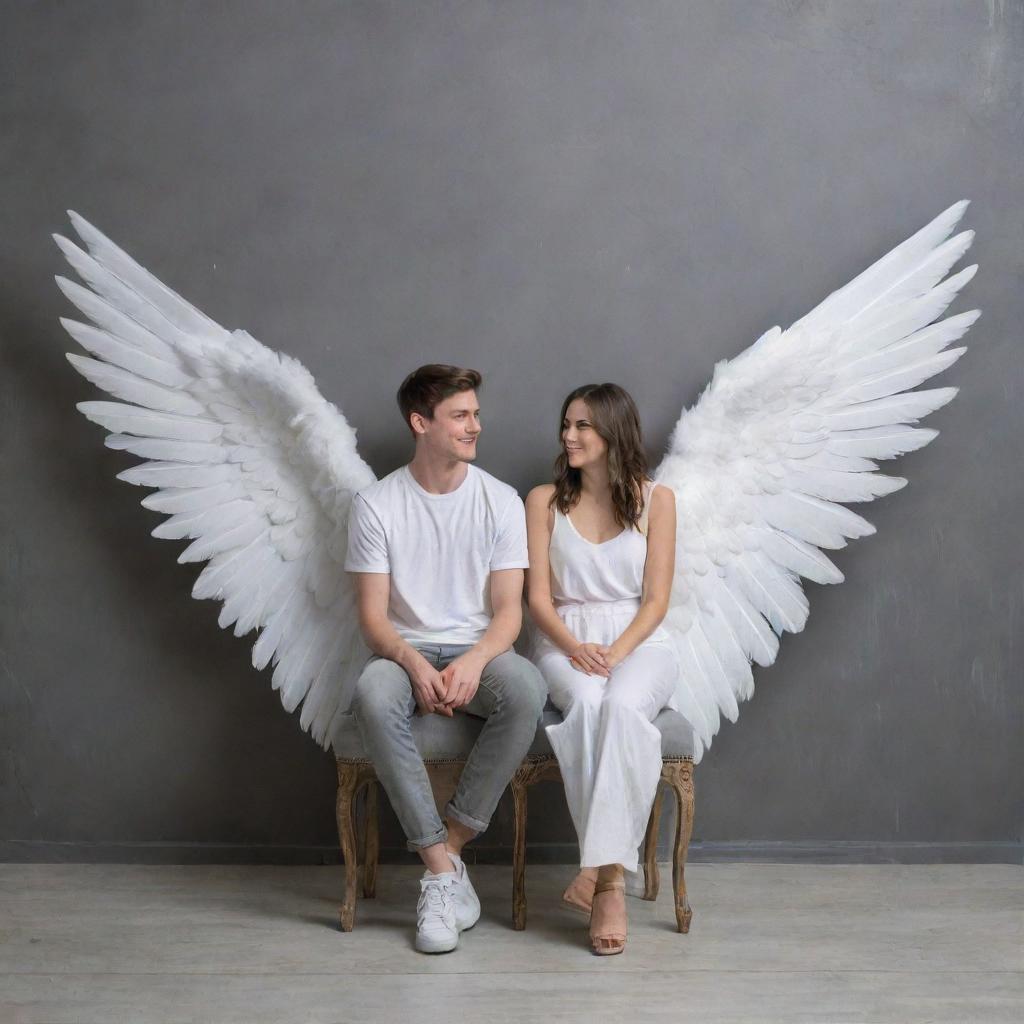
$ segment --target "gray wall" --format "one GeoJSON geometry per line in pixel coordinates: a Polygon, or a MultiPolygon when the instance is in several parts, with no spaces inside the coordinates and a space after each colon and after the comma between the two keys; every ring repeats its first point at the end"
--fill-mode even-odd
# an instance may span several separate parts
{"type": "MultiPolygon", "coordinates": [[[[216,628],[216,605],[189,599],[195,569],[175,564],[178,546],[149,537],[159,518],[138,505],[144,492],[112,479],[133,460],[107,450],[73,403],[98,396],[63,360],[71,344],[56,322],[71,311],[51,279],[65,268],[48,234],[67,230],[64,208],[76,208],[209,314],[301,359],[359,430],[362,450],[380,475],[409,456],[392,393],[409,368],[432,359],[472,365],[486,374],[481,465],[524,491],[548,475],[561,396],[585,380],[617,380],[639,398],[653,458],[720,358],[735,355],[770,325],[790,322],[956,199],[968,196],[981,272],[953,309],[983,308],[968,355],[940,380],[961,387],[958,399],[929,420],[942,436],[897,465],[911,486],[866,510],[879,533],[837,554],[845,585],[809,588],[812,613],[805,633],[785,640],[776,666],[757,673],[758,693],[699,766],[696,837],[711,853],[845,850],[851,857],[1020,857],[1022,754],[1022,356],[1022,7],[1020,3],[698,2],[136,3],[6,4],[0,101],[3,417],[0,855],[10,858],[305,857],[333,847],[333,767],[249,664],[249,645],[216,628]]],[[[573,835],[559,793],[551,787],[535,797],[530,839],[550,856],[567,856],[573,835]]],[[[509,840],[507,807],[486,841],[498,857],[509,840]]]]}

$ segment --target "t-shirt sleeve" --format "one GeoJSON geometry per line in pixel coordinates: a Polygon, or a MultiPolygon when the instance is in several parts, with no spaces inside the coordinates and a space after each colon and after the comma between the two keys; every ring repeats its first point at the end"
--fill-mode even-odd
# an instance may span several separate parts
{"type": "Polygon", "coordinates": [[[529,568],[528,556],[525,505],[517,493],[509,503],[499,530],[490,565],[490,571],[517,568],[529,568]]]}
{"type": "Polygon", "coordinates": [[[357,494],[353,499],[348,526],[348,542],[344,570],[351,572],[390,573],[390,564],[386,536],[382,525],[378,517],[366,500],[357,494]]]}

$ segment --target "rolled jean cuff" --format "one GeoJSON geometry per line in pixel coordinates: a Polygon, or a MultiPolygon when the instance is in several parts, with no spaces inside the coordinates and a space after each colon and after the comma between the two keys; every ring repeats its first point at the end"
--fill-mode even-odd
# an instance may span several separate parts
{"type": "Polygon", "coordinates": [[[446,841],[448,837],[447,828],[442,824],[438,830],[421,839],[407,839],[407,847],[410,851],[417,852],[422,849],[442,843],[446,841]]]}
{"type": "Polygon", "coordinates": [[[478,833],[484,832],[489,826],[489,822],[476,818],[458,810],[451,801],[446,805],[444,813],[446,817],[451,818],[455,820],[478,833]]]}

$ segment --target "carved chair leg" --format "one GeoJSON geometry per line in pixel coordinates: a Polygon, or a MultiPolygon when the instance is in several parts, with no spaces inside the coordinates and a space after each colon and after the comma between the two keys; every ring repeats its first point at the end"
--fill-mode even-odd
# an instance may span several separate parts
{"type": "Polygon", "coordinates": [[[513,930],[524,930],[526,925],[526,903],[525,882],[526,848],[527,776],[530,770],[520,766],[510,783],[513,798],[514,810],[513,875],[513,930]]]}
{"type": "Polygon", "coordinates": [[[654,800],[650,817],[644,839],[644,889],[642,899],[652,901],[657,899],[660,884],[659,871],[657,861],[657,844],[662,807],[662,792],[659,781],[654,800]]]}
{"type": "Polygon", "coordinates": [[[675,792],[677,809],[676,833],[673,854],[673,883],[675,912],[678,932],[688,933],[692,916],[692,910],[687,899],[684,874],[688,847],[692,831],[694,808],[693,765],[691,761],[677,761],[664,764],[663,777],[675,792]]]}
{"type": "Polygon", "coordinates": [[[378,783],[372,779],[366,785],[365,812],[364,857],[363,897],[367,899],[375,898],[375,892],[379,854],[379,823],[378,800],[378,783]]]}
{"type": "Polygon", "coordinates": [[[356,892],[358,869],[356,838],[353,818],[354,802],[359,782],[359,766],[353,763],[337,762],[338,786],[336,801],[336,817],[340,843],[345,867],[345,889],[344,898],[339,911],[340,925],[342,931],[351,931],[354,927],[356,892]]]}

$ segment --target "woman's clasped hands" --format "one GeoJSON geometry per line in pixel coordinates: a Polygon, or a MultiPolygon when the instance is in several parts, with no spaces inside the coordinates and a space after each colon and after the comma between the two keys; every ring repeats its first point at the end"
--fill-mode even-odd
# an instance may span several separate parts
{"type": "Polygon", "coordinates": [[[622,660],[612,645],[603,645],[586,642],[579,644],[568,656],[571,664],[578,670],[588,675],[599,675],[608,678],[612,669],[622,660]]]}

